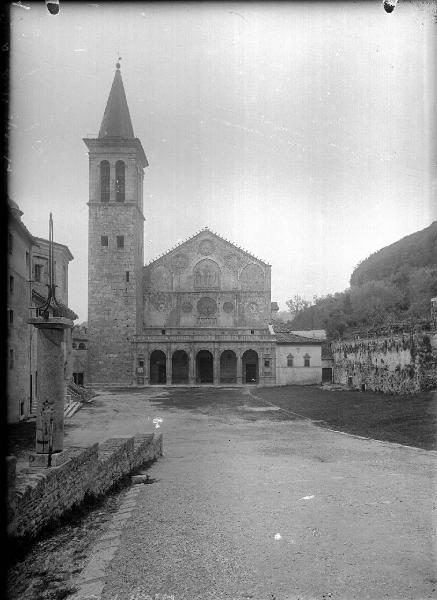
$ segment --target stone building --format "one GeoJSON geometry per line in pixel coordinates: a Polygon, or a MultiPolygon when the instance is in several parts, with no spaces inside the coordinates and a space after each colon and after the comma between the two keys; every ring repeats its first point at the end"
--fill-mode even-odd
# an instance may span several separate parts
{"type": "MultiPolygon", "coordinates": [[[[277,381],[277,342],[274,330],[269,324],[278,304],[271,302],[271,266],[206,228],[144,267],[143,252],[144,242],[143,185],[144,169],[149,165],[141,143],[134,133],[118,63],[98,136],[84,139],[89,152],[89,181],[88,380],[90,384],[248,384],[274,385],[277,381]]],[[[285,343],[286,348],[306,346],[310,357],[299,362],[296,354],[296,367],[283,367],[288,374],[279,378],[281,383],[303,382],[321,383],[320,341],[296,338],[285,343]],[[307,370],[301,375],[298,366],[307,370]]]]}
{"type": "Polygon", "coordinates": [[[73,381],[76,385],[85,386],[88,382],[88,375],[87,371],[88,367],[88,330],[86,324],[79,325],[74,325],[72,333],[72,351],[71,368],[73,381]]]}
{"type": "MultiPolygon", "coordinates": [[[[29,317],[36,316],[38,309],[44,305],[47,297],[48,269],[48,241],[31,235],[21,219],[23,213],[15,202],[9,199],[8,244],[8,356],[7,382],[8,408],[7,414],[8,422],[15,422],[28,417],[36,411],[38,381],[37,362],[36,329],[27,322],[29,317]]],[[[62,305],[68,305],[68,264],[73,258],[67,246],[54,242],[54,252],[56,296],[62,305]]],[[[67,336],[64,350],[66,367],[65,372],[66,382],[70,377],[70,343],[67,336]]],[[[49,312],[52,313],[54,307],[49,307],[49,312]]],[[[78,317],[71,311],[72,318],[78,317]]]]}

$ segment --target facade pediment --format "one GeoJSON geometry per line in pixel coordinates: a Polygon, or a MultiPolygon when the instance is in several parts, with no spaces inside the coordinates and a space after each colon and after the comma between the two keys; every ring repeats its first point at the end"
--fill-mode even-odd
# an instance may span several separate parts
{"type": "Polygon", "coordinates": [[[175,326],[264,327],[268,321],[270,312],[271,266],[209,230],[205,229],[195,235],[144,267],[143,291],[144,297],[144,323],[154,326],[175,326]]]}
{"type": "Polygon", "coordinates": [[[168,289],[170,276],[172,280],[172,289],[236,289],[259,290],[270,286],[270,265],[213,232],[205,229],[195,235],[144,267],[145,289],[160,286],[161,290],[168,289]]]}

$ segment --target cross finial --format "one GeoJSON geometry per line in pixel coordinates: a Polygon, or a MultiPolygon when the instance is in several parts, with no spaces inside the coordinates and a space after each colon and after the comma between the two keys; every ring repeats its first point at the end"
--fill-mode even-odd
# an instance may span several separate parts
{"type": "MultiPolygon", "coordinates": [[[[122,57],[120,56],[118,56],[118,62],[116,64],[116,69],[119,70],[120,70],[121,67],[120,62],[122,59],[122,57]]],[[[120,52],[116,53],[119,54],[119,53],[120,52]]]]}

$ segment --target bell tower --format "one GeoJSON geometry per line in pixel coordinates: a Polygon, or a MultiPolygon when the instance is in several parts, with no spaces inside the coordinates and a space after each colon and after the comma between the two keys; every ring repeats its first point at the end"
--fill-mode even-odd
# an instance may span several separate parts
{"type": "Polygon", "coordinates": [[[88,364],[89,382],[93,384],[114,383],[130,384],[132,380],[133,359],[130,342],[142,325],[142,283],[144,236],[143,195],[143,181],[144,169],[148,164],[141,142],[134,134],[120,70],[118,63],[98,136],[94,138],[88,137],[83,140],[88,149],[89,161],[89,198],[88,269],[88,364]]]}

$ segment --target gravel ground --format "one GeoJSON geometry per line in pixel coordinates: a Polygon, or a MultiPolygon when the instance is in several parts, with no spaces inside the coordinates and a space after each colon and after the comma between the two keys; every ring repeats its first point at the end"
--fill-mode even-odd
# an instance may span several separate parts
{"type": "MultiPolygon", "coordinates": [[[[434,453],[371,440],[363,440],[320,428],[302,419],[277,421],[279,411],[261,406],[249,396],[241,397],[232,411],[227,400],[210,410],[198,399],[198,407],[177,409],[180,390],[170,390],[147,406],[146,413],[163,418],[164,457],[151,468],[150,474],[157,482],[143,488],[138,497],[136,512],[124,529],[120,547],[107,574],[102,600],[173,597],[177,600],[265,599],[284,600],[336,599],[435,598],[435,564],[433,519],[434,453]]],[[[229,399],[236,391],[228,390],[220,393],[229,399]]]]}
{"type": "MultiPolygon", "coordinates": [[[[379,441],[359,439],[319,427],[309,421],[270,406],[250,395],[249,389],[156,389],[105,392],[83,408],[66,424],[66,445],[84,445],[114,436],[153,431],[153,419],[160,418],[164,439],[164,457],[148,470],[155,483],[141,487],[134,511],[124,527],[119,548],[106,574],[102,600],[164,600],[166,594],[175,600],[252,599],[256,600],[393,599],[436,598],[435,506],[435,453],[379,441]]],[[[87,516],[39,543],[11,575],[12,599],[60,600],[73,592],[79,571],[92,553],[97,536],[103,532],[111,515],[118,507],[121,496],[116,494],[107,506],[100,506],[87,516]]]]}

